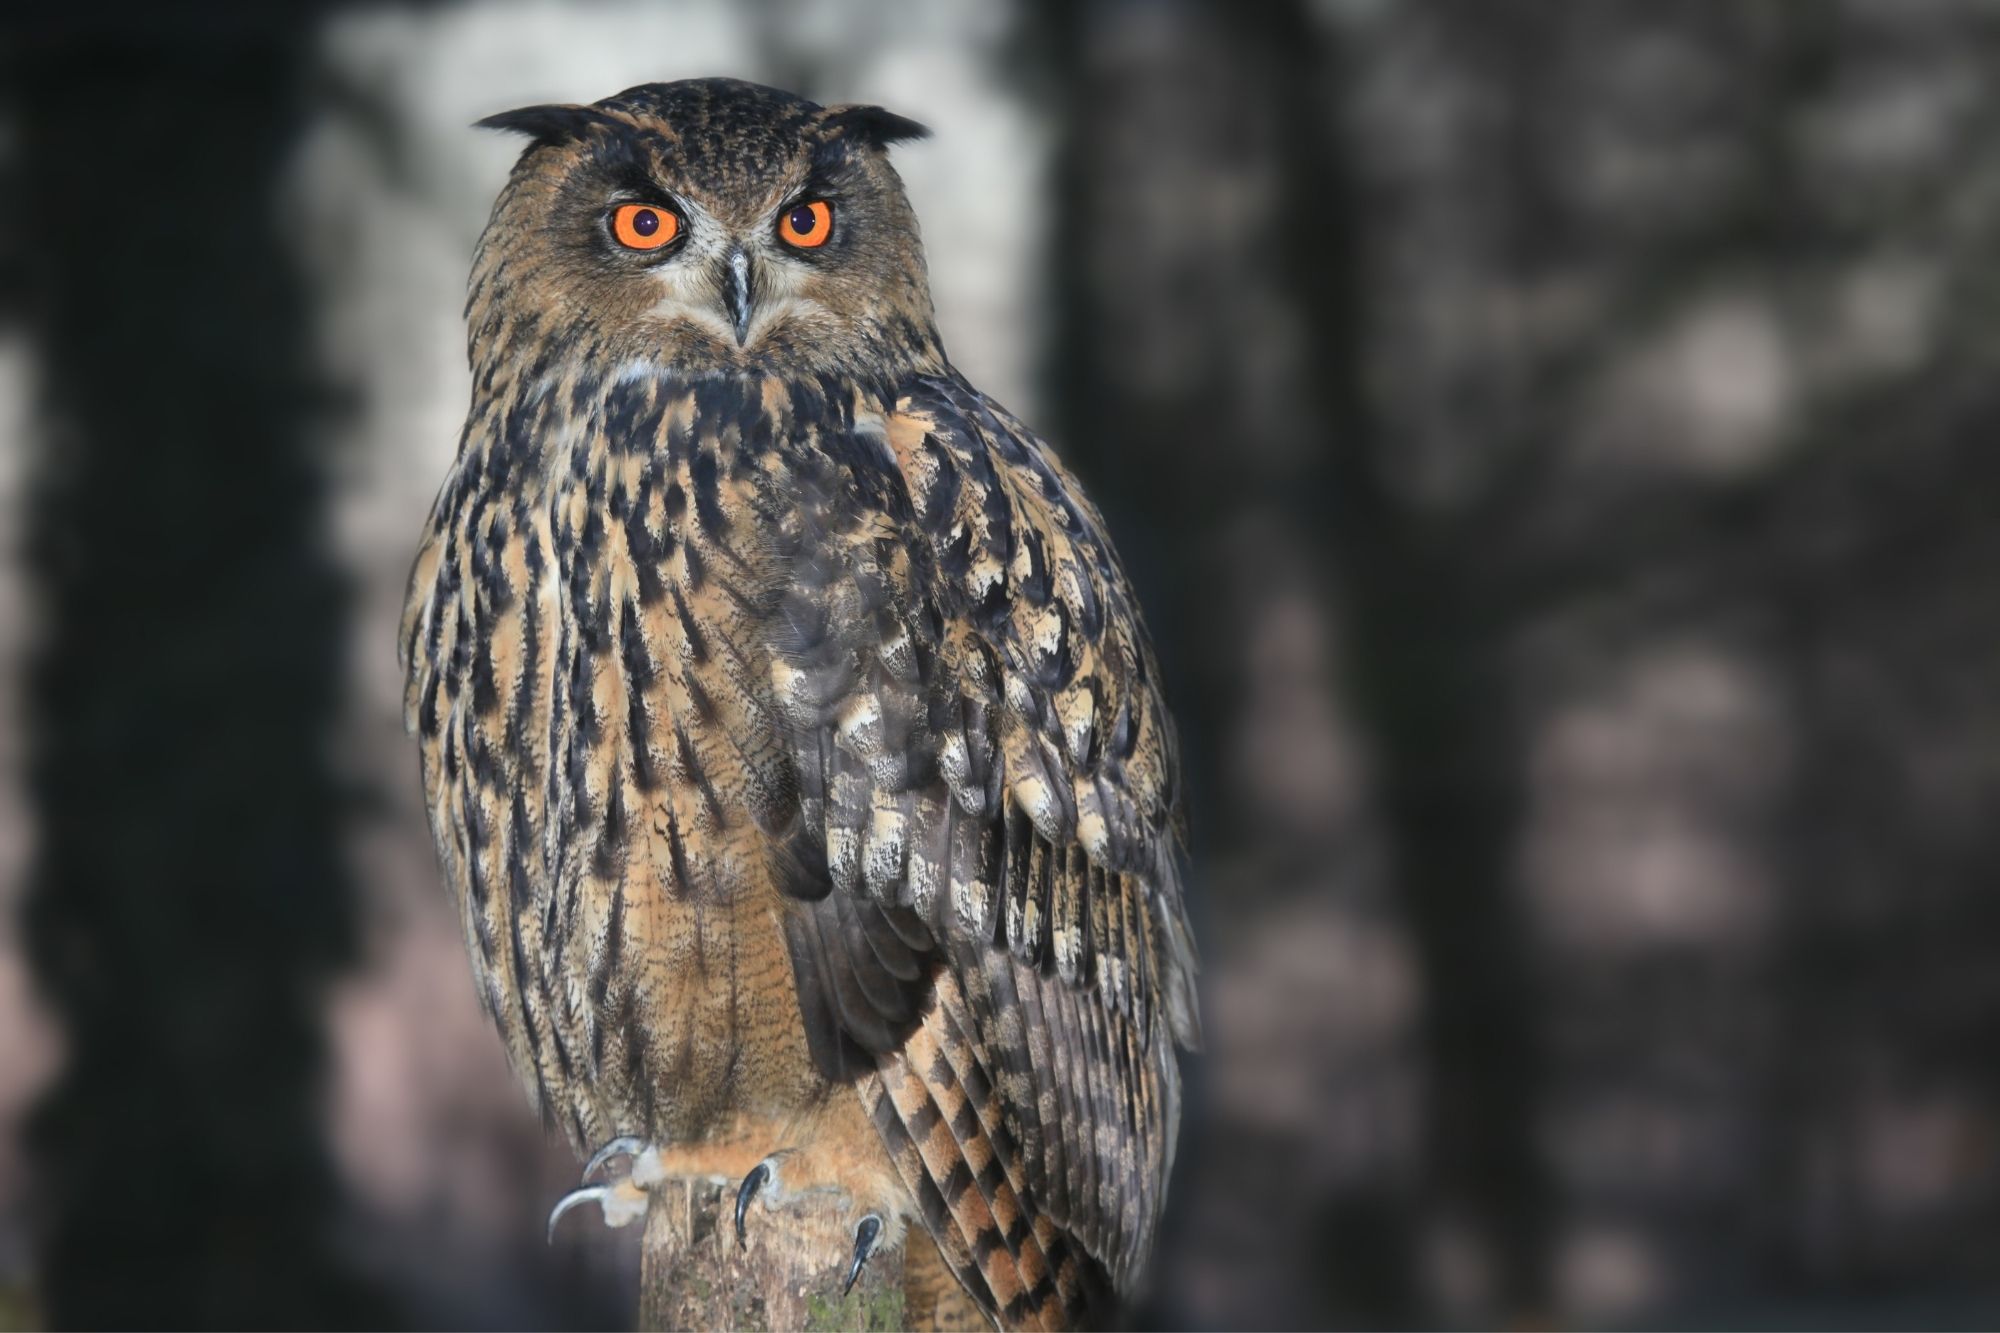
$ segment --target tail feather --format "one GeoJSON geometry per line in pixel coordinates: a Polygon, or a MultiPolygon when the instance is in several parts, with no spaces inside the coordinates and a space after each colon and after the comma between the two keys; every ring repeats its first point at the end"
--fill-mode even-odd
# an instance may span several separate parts
{"type": "Polygon", "coordinates": [[[878,1057],[876,1071],[856,1086],[943,1259],[981,1310],[1005,1329],[1057,1329],[1086,1325],[1109,1307],[1110,1285],[1106,1269],[1072,1241],[1023,1186],[1029,1172],[1020,1149],[1005,1127],[990,1076],[969,1039],[963,998],[949,973],[939,976],[935,1001],[903,1047],[878,1057]]]}

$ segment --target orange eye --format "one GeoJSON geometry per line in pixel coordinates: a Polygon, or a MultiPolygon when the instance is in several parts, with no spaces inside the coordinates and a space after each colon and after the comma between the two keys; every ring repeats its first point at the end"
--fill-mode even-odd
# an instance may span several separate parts
{"type": "Polygon", "coordinates": [[[667,208],[650,205],[629,203],[618,206],[613,215],[612,228],[616,239],[627,248],[645,251],[656,250],[672,242],[680,232],[679,218],[667,208]]]}
{"type": "Polygon", "coordinates": [[[796,205],[781,218],[779,229],[780,238],[792,246],[803,248],[815,248],[824,244],[830,236],[832,212],[830,203],[822,200],[796,205]]]}

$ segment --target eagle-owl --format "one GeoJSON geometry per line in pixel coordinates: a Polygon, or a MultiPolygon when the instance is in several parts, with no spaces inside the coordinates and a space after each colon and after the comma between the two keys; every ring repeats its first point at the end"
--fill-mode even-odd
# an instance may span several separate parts
{"type": "Polygon", "coordinates": [[[886,150],[924,129],[877,106],[831,107],[739,81],[643,85],[592,105],[534,106],[480,122],[530,138],[478,242],[466,304],[473,389],[467,422],[416,557],[400,642],[429,815],[482,996],[531,1095],[594,1161],[630,1156],[629,1176],[574,1192],[618,1224],[643,1213],[649,1185],[677,1176],[740,1178],[736,1220],[782,1227],[785,1200],[837,1191],[855,1231],[829,1259],[853,1277],[873,1247],[926,1235],[981,1312],[1004,1327],[1058,1327],[1106,1318],[1146,1261],[1174,1155],[1179,1048],[1198,1044],[1194,952],[1181,900],[1177,757],[1152,651],[1100,515],[1044,443],[952,369],[936,331],[916,219],[886,150]]]}

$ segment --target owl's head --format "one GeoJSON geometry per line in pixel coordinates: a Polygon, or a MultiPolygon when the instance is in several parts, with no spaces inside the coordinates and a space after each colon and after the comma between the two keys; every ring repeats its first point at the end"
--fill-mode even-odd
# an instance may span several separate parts
{"type": "Polygon", "coordinates": [[[578,359],[605,365],[645,358],[679,370],[881,374],[942,364],[916,219],[886,151],[893,142],[924,136],[923,126],[873,106],[824,107],[784,92],[734,80],[710,79],[639,86],[592,105],[536,106],[489,117],[478,124],[523,133],[531,139],[495,205],[475,259],[468,315],[474,367],[540,363],[544,375],[578,359]]]}

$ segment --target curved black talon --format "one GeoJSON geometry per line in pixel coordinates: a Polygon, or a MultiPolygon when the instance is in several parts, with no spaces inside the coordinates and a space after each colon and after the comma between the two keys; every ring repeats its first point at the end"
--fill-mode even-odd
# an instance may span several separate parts
{"type": "Polygon", "coordinates": [[[770,1162],[760,1161],[743,1180],[737,1193],[734,1212],[735,1229],[740,1249],[747,1248],[745,1218],[748,1206],[769,1179],[771,1174],[770,1162]]]}
{"type": "Polygon", "coordinates": [[[857,1226],[852,1262],[842,1288],[843,1298],[850,1292],[865,1262],[873,1252],[882,1228],[882,1221],[878,1215],[871,1213],[862,1218],[857,1226]]]}

